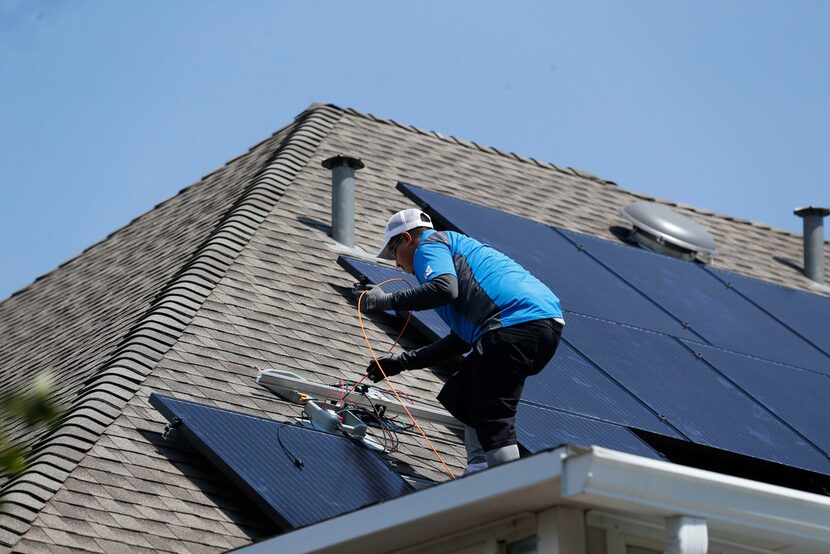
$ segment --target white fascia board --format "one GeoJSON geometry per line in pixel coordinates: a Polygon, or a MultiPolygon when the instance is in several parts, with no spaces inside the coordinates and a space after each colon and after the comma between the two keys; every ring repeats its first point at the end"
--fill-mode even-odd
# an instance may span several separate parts
{"type": "Polygon", "coordinates": [[[562,500],[576,503],[589,507],[600,507],[643,516],[659,516],[688,515],[705,518],[711,533],[721,532],[730,536],[763,537],[780,547],[799,545],[812,548],[820,546],[830,551],[830,498],[796,490],[618,452],[594,446],[590,452],[572,455],[564,462],[562,482],[562,500]]]}
{"type": "Polygon", "coordinates": [[[561,448],[412,493],[408,495],[347,514],[240,549],[247,554],[290,552],[328,553],[333,552],[340,554],[390,551],[414,545],[528,511],[539,511],[557,502],[560,496],[559,478],[561,474],[562,462],[570,449],[561,448]]]}

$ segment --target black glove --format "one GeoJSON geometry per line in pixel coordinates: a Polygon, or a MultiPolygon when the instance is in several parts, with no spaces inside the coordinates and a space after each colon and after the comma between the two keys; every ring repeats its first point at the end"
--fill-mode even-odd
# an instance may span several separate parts
{"type": "MultiPolygon", "coordinates": [[[[406,353],[390,353],[379,357],[378,361],[382,367],[385,374],[389,377],[396,375],[407,369],[406,364],[406,353]]],[[[373,359],[368,366],[366,372],[367,376],[376,384],[383,379],[383,375],[378,367],[376,362],[373,359]]]]}
{"type": "Polygon", "coordinates": [[[391,308],[392,298],[391,294],[384,293],[380,287],[375,285],[363,285],[357,284],[353,287],[352,291],[356,298],[360,299],[363,294],[360,304],[361,310],[367,312],[376,312],[385,311],[391,308]]]}

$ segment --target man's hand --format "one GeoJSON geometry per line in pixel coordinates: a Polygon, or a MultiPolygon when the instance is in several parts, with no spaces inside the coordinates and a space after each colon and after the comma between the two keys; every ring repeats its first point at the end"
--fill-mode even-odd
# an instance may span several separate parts
{"type": "MultiPolygon", "coordinates": [[[[404,355],[400,353],[390,353],[379,357],[378,361],[382,367],[385,374],[389,377],[396,375],[407,369],[405,366],[404,355]]],[[[383,375],[378,367],[376,362],[373,359],[367,367],[366,375],[376,384],[383,379],[383,375]]]]}
{"type": "Polygon", "coordinates": [[[357,285],[352,289],[353,293],[359,300],[361,309],[366,312],[384,311],[391,308],[391,303],[392,295],[383,292],[379,286],[371,285],[361,286],[363,285],[357,285]],[[360,299],[362,293],[362,301],[360,299]]]}

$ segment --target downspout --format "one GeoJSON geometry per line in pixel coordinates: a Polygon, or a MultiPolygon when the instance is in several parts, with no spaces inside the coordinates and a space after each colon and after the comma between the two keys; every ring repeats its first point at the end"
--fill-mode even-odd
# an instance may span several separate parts
{"type": "Polygon", "coordinates": [[[677,516],[675,517],[666,518],[666,545],[665,554],[706,554],[708,550],[708,531],[706,519],[688,516],[677,516]]]}

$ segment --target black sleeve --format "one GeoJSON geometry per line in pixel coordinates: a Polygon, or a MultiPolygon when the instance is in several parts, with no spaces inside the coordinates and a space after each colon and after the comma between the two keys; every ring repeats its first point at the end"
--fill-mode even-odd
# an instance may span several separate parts
{"type": "Polygon", "coordinates": [[[401,355],[404,366],[408,369],[416,369],[433,366],[441,362],[462,354],[470,350],[471,346],[454,333],[450,334],[439,340],[427,346],[414,350],[402,353],[401,355]]]}
{"type": "Polygon", "coordinates": [[[443,274],[418,287],[397,292],[391,295],[391,308],[404,311],[415,311],[431,309],[453,302],[458,296],[458,282],[454,274],[443,274]]]}

